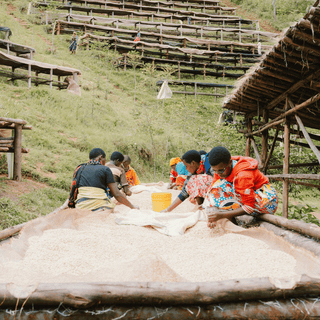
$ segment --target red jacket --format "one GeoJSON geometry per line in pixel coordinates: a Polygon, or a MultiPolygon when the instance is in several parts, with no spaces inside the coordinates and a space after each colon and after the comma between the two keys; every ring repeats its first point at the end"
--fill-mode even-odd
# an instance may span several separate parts
{"type": "MultiPolygon", "coordinates": [[[[261,172],[258,169],[258,161],[254,159],[249,157],[238,156],[234,156],[230,158],[237,161],[237,164],[233,168],[230,175],[224,179],[230,182],[234,185],[235,192],[241,196],[241,201],[244,206],[248,206],[254,209],[255,203],[255,198],[254,191],[262,187],[262,185],[269,183],[269,179],[261,172]]],[[[219,175],[215,173],[214,176],[213,183],[219,179],[221,179],[219,175]]]]}

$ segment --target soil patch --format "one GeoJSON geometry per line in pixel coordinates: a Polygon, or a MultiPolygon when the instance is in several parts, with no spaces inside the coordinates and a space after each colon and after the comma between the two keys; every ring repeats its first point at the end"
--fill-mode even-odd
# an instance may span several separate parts
{"type": "Polygon", "coordinates": [[[56,175],[54,173],[46,172],[42,171],[42,166],[43,168],[44,164],[40,162],[38,162],[36,166],[36,171],[42,175],[43,176],[49,178],[56,179],[56,175]]]}
{"type": "MultiPolygon", "coordinates": [[[[0,187],[0,197],[5,197],[10,199],[13,201],[18,201],[19,196],[23,194],[29,193],[39,189],[46,188],[47,188],[47,185],[43,183],[37,182],[30,179],[27,179],[20,182],[18,182],[14,180],[6,179],[8,180],[1,180],[0,187]]],[[[0,175],[1,178],[6,177],[6,175],[0,175]]]]}

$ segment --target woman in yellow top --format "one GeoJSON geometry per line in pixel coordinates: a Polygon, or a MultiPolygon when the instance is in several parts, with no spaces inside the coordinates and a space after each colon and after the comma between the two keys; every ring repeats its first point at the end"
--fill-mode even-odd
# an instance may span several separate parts
{"type": "Polygon", "coordinates": [[[124,160],[122,164],[124,170],[126,174],[126,178],[129,186],[133,186],[141,184],[140,183],[140,181],[134,169],[130,166],[131,162],[131,158],[127,155],[124,155],[124,160]]]}

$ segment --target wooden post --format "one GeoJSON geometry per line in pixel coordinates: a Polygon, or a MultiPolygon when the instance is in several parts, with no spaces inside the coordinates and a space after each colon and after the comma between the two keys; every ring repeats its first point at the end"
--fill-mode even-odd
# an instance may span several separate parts
{"type": "MultiPolygon", "coordinates": [[[[262,134],[262,139],[261,141],[262,145],[261,154],[261,158],[262,166],[265,167],[267,157],[268,149],[268,130],[265,130],[262,134]]],[[[267,109],[263,109],[263,122],[266,123],[268,122],[269,116],[269,112],[267,109]]]]}
{"type": "Polygon", "coordinates": [[[31,64],[29,64],[28,67],[28,88],[31,88],[31,64]]]}
{"type": "Polygon", "coordinates": [[[180,60],[178,63],[178,76],[179,80],[181,80],[180,73],[180,60]]]}
{"type": "MultiPolygon", "coordinates": [[[[283,169],[283,174],[289,174],[289,164],[290,144],[290,123],[289,118],[287,118],[285,123],[284,130],[284,148],[283,169]]],[[[283,216],[287,218],[288,216],[288,209],[289,189],[289,180],[284,178],[283,183],[283,206],[282,210],[283,216]]],[[[288,108],[287,105],[288,105],[288,101],[286,101],[286,109],[288,108]]]]}
{"type": "Polygon", "coordinates": [[[22,125],[16,123],[14,129],[14,172],[13,179],[19,181],[20,183],[21,179],[21,151],[22,131],[22,125]]]}
{"type": "Polygon", "coordinates": [[[272,155],[278,136],[279,131],[279,127],[277,126],[275,134],[273,140],[269,153],[269,154],[265,162],[264,167],[264,173],[267,174],[268,165],[272,155]]]}
{"type": "Polygon", "coordinates": [[[53,69],[50,69],[50,89],[52,89],[52,85],[53,75],[53,69]]]}
{"type": "Polygon", "coordinates": [[[36,79],[35,82],[35,86],[38,86],[38,71],[36,71],[35,74],[36,79]]]}
{"type": "MultiPolygon", "coordinates": [[[[246,140],[246,144],[245,155],[248,157],[250,157],[251,142],[250,137],[247,137],[246,140]]],[[[247,121],[247,130],[248,132],[252,132],[252,118],[248,118],[247,121]]]]}

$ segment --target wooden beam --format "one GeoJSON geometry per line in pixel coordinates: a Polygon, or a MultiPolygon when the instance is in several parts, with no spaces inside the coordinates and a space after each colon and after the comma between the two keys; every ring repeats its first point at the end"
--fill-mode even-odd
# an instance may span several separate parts
{"type": "MultiPolygon", "coordinates": [[[[289,166],[290,168],[299,167],[317,166],[319,166],[320,165],[319,162],[312,162],[310,163],[305,163],[289,164],[289,166]]],[[[283,165],[272,165],[274,166],[269,166],[268,169],[279,169],[283,168],[283,165]]]]}
{"type": "Polygon", "coordinates": [[[281,119],[283,119],[288,116],[294,114],[298,111],[314,103],[319,100],[320,100],[320,93],[319,93],[314,96],[310,98],[304,102],[298,105],[291,109],[286,111],[281,115],[271,121],[266,125],[261,127],[259,130],[261,132],[266,129],[273,125],[278,124],[281,119]]]}
{"type": "MultiPolygon", "coordinates": [[[[268,130],[264,130],[262,133],[262,137],[261,142],[262,145],[261,150],[261,164],[264,169],[266,163],[268,151],[268,130]]],[[[269,113],[267,109],[263,109],[263,122],[267,123],[269,118],[269,113]]]]}
{"type": "Polygon", "coordinates": [[[0,121],[3,121],[13,123],[24,125],[28,123],[25,120],[17,119],[8,118],[0,117],[0,121]]]}
{"type": "MultiPolygon", "coordinates": [[[[251,141],[250,137],[247,137],[246,139],[246,143],[245,154],[247,157],[250,157],[251,141]]],[[[252,122],[250,117],[248,120],[247,118],[247,131],[250,132],[252,131],[252,122]]]]}
{"type": "Polygon", "coordinates": [[[264,171],[266,174],[268,167],[268,165],[270,161],[271,157],[275,147],[278,136],[279,131],[279,127],[277,127],[272,143],[269,153],[264,165],[264,171]]]}
{"type": "Polygon", "coordinates": [[[314,180],[320,180],[320,175],[318,174],[277,174],[273,175],[268,175],[269,178],[273,178],[290,179],[297,179],[314,180]]]}
{"type": "Polygon", "coordinates": [[[316,146],[314,144],[310,137],[301,120],[299,116],[297,115],[295,115],[295,117],[301,130],[311,149],[312,149],[316,156],[320,164],[320,153],[316,146]]]}
{"type": "MultiPolygon", "coordinates": [[[[320,189],[320,185],[318,184],[313,184],[305,182],[297,181],[290,179],[289,178],[289,183],[292,184],[301,185],[309,187],[312,187],[320,189]]],[[[282,178],[278,178],[267,176],[270,179],[268,180],[283,181],[283,179],[282,178]]]]}
{"type": "Polygon", "coordinates": [[[278,216],[267,214],[263,214],[261,215],[257,215],[258,219],[266,221],[279,226],[283,227],[287,229],[296,231],[304,235],[307,235],[315,238],[320,239],[320,227],[301,221],[293,220],[289,220],[286,218],[278,216]]]}
{"type": "Polygon", "coordinates": [[[258,134],[262,133],[263,131],[274,126],[276,126],[284,122],[286,120],[284,119],[280,119],[282,120],[275,121],[271,121],[267,124],[255,131],[250,133],[249,132],[244,135],[247,137],[248,137],[258,134]]]}
{"type": "Polygon", "coordinates": [[[254,151],[256,159],[257,160],[259,164],[258,166],[261,167],[261,160],[260,156],[259,151],[253,137],[250,137],[251,142],[253,146],[254,151]]]}
{"type": "Polygon", "coordinates": [[[320,75],[320,69],[317,69],[317,71],[310,75],[306,78],[301,80],[293,85],[287,90],[272,101],[266,106],[267,109],[271,109],[277,105],[287,97],[287,96],[296,91],[301,87],[305,85],[312,80],[317,79],[320,75]]]}
{"type": "MultiPolygon", "coordinates": [[[[285,123],[284,134],[284,148],[283,169],[283,174],[289,174],[289,166],[290,146],[290,122],[288,118],[285,123]]],[[[289,184],[287,179],[284,179],[283,184],[283,204],[282,213],[285,218],[289,217],[288,216],[288,212],[289,192],[289,184]]]]}

